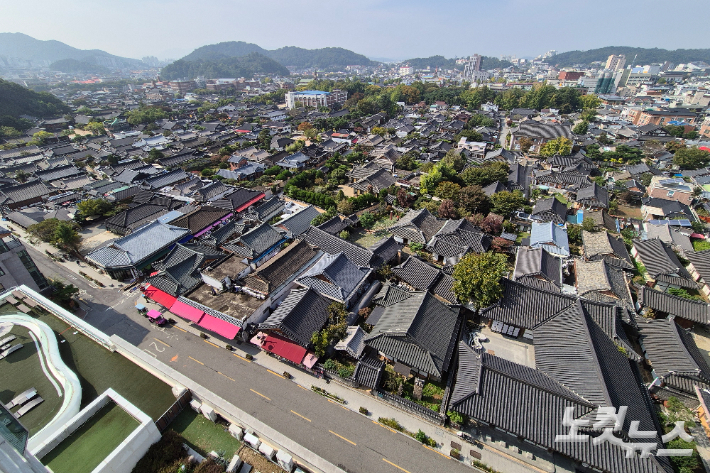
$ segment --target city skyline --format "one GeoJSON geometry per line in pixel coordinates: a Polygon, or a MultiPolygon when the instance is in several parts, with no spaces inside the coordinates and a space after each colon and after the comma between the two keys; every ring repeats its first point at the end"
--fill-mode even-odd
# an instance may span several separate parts
{"type": "Polygon", "coordinates": [[[184,0],[169,2],[158,0],[137,3],[132,0],[118,4],[93,4],[80,0],[72,10],[47,0],[33,0],[29,2],[5,5],[0,27],[1,32],[20,32],[41,40],[56,40],[81,49],[101,49],[115,55],[134,58],[149,56],[177,59],[201,46],[228,41],[243,41],[257,44],[266,49],[294,46],[305,48],[342,47],[371,58],[399,60],[440,55],[450,58],[467,56],[474,53],[491,56],[514,55],[521,57],[535,57],[549,50],[564,51],[593,49],[608,46],[656,47],[670,50],[710,47],[710,39],[704,33],[702,21],[710,12],[710,3],[694,0],[683,0],[673,5],[680,11],[696,11],[685,19],[685,26],[671,35],[660,37],[654,29],[639,26],[655,20],[654,5],[661,5],[660,1],[612,3],[608,0],[601,0],[594,10],[554,0],[533,3],[526,0],[507,0],[493,4],[477,0],[470,2],[450,0],[432,11],[431,6],[420,1],[413,2],[369,0],[359,3],[355,21],[342,23],[339,19],[351,8],[343,3],[323,3],[316,0],[304,0],[298,3],[275,0],[266,4],[207,1],[198,8],[184,0]],[[461,21],[461,11],[468,11],[472,21],[461,21]],[[580,21],[587,26],[586,34],[580,34],[580,21]],[[423,42],[422,29],[432,32],[423,42]]]}

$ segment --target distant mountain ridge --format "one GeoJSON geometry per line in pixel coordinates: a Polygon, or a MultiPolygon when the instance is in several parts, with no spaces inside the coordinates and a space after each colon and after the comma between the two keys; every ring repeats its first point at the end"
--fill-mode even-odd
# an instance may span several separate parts
{"type": "Polygon", "coordinates": [[[655,48],[642,48],[623,46],[609,46],[600,48],[583,51],[578,50],[561,53],[547,59],[547,63],[564,67],[572,66],[578,64],[589,64],[596,61],[606,61],[608,57],[613,54],[618,55],[623,53],[626,57],[626,64],[630,65],[637,54],[635,65],[644,65],[652,63],[662,63],[667,61],[676,65],[696,61],[703,61],[710,64],[710,49],[684,49],[670,50],[655,48]]]}
{"type": "Polygon", "coordinates": [[[51,40],[45,41],[36,39],[21,33],[0,33],[0,67],[45,67],[55,62],[67,59],[71,59],[86,63],[114,69],[119,68],[128,68],[145,65],[140,60],[121,57],[113,55],[101,50],[84,50],[72,47],[59,41],[51,40]]]}
{"type": "Polygon", "coordinates": [[[255,74],[270,74],[282,76],[290,75],[288,69],[272,59],[257,52],[252,52],[245,56],[233,57],[222,55],[210,55],[208,59],[201,58],[189,60],[181,59],[163,67],[160,74],[162,79],[172,80],[177,79],[193,79],[197,77],[214,78],[228,78],[251,77],[255,74]]]}
{"type": "MultiPolygon", "coordinates": [[[[433,69],[437,68],[444,69],[455,69],[464,70],[464,65],[456,64],[456,59],[448,59],[440,55],[423,58],[414,58],[403,61],[401,61],[401,64],[407,64],[416,69],[426,69],[426,67],[433,69]]],[[[481,65],[481,70],[485,70],[510,67],[513,64],[508,61],[502,61],[494,57],[482,56],[481,65]]]]}
{"type": "Polygon", "coordinates": [[[301,68],[333,68],[354,65],[367,66],[377,64],[365,56],[343,48],[331,47],[316,49],[307,49],[291,46],[284,47],[274,50],[267,50],[255,44],[241,41],[230,41],[200,47],[181,59],[185,61],[206,60],[220,59],[226,57],[242,57],[252,53],[257,53],[274,60],[283,66],[291,66],[301,68]]]}

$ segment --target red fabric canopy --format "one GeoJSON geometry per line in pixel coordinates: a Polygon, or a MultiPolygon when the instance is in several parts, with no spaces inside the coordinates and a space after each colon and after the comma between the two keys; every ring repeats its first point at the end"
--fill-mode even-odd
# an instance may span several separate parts
{"type": "Polygon", "coordinates": [[[145,296],[151,299],[157,303],[167,308],[173,307],[171,306],[176,302],[177,298],[161,290],[149,285],[144,292],[145,296]]]}
{"type": "Polygon", "coordinates": [[[241,328],[223,320],[212,316],[205,313],[204,315],[198,324],[202,327],[214,332],[228,339],[232,339],[236,336],[240,329],[241,328]]]}
{"type": "Polygon", "coordinates": [[[301,346],[275,334],[269,334],[262,346],[262,348],[297,364],[301,364],[306,354],[306,349],[301,346]]]}
{"type": "Polygon", "coordinates": [[[173,313],[179,316],[198,324],[202,318],[204,314],[203,310],[198,309],[187,304],[177,300],[169,310],[173,313]]]}

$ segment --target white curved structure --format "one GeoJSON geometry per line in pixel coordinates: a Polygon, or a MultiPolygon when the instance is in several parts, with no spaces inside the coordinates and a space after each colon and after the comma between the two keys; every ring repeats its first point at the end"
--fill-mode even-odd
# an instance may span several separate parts
{"type": "Polygon", "coordinates": [[[41,348],[40,361],[43,370],[44,364],[41,357],[43,356],[47,367],[51,374],[62,386],[64,400],[58,412],[51,421],[29,439],[28,448],[33,454],[35,448],[42,443],[62,426],[79,413],[82,395],[81,385],[78,377],[63,361],[60,354],[57,339],[52,329],[45,323],[23,314],[19,314],[0,317],[0,321],[7,322],[26,327],[37,339],[41,348]]]}

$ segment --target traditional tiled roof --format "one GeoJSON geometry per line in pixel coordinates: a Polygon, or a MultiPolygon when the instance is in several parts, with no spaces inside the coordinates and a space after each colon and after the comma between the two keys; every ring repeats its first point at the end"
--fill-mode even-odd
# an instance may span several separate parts
{"type": "Polygon", "coordinates": [[[360,268],[350,261],[344,254],[342,253],[336,255],[324,254],[316,264],[302,275],[296,278],[296,282],[302,286],[309,287],[327,297],[344,303],[350,300],[358,289],[362,287],[371,271],[369,268],[360,268]]]}
{"type": "MultiPolygon", "coordinates": [[[[459,366],[456,383],[451,398],[451,408],[472,418],[486,423],[541,447],[555,451],[600,470],[616,473],[669,473],[672,469],[666,460],[651,456],[645,459],[635,456],[629,459],[625,458],[625,450],[607,442],[597,446],[592,445],[591,437],[585,442],[566,443],[554,441],[558,435],[568,435],[568,428],[563,425],[563,417],[567,408],[574,408],[574,418],[592,415],[598,406],[578,393],[548,373],[508,361],[502,358],[485,353],[479,354],[460,341],[459,348],[459,366]]],[[[659,431],[659,427],[653,419],[653,411],[647,394],[634,375],[635,371],[623,357],[615,356],[621,365],[621,371],[631,377],[621,383],[642,399],[640,410],[641,416],[632,418],[640,421],[645,430],[659,431]]],[[[564,337],[564,332],[557,345],[563,353],[580,351],[573,337],[564,337]]]]}
{"type": "Polygon", "coordinates": [[[308,347],[313,333],[318,331],[324,326],[328,319],[328,307],[331,301],[320,295],[317,291],[307,288],[292,290],[281,304],[264,322],[259,325],[259,330],[270,329],[275,329],[280,331],[289,339],[304,347],[308,347]]]}
{"type": "Polygon", "coordinates": [[[710,250],[703,250],[705,251],[694,252],[696,251],[686,253],[686,256],[702,279],[707,283],[710,283],[710,250]]]}
{"type": "Polygon", "coordinates": [[[246,227],[243,223],[238,223],[232,220],[224,224],[213,230],[203,237],[201,241],[205,244],[214,247],[218,247],[231,238],[241,235],[244,231],[246,227]]]}
{"type": "Polygon", "coordinates": [[[360,326],[349,326],[346,331],[346,336],[335,345],[335,350],[344,351],[353,358],[359,359],[365,347],[364,341],[367,334],[360,326]]]}
{"type": "Polygon", "coordinates": [[[360,179],[356,182],[349,185],[354,189],[359,190],[366,193],[371,185],[375,194],[379,193],[383,189],[385,189],[391,186],[396,182],[396,178],[388,171],[384,169],[378,169],[377,171],[360,179]]]}
{"type": "Polygon", "coordinates": [[[339,215],[335,215],[335,216],[323,223],[317,226],[318,228],[332,235],[339,235],[339,233],[351,226],[353,223],[350,219],[346,217],[342,217],[339,215]]]}
{"type": "Polygon", "coordinates": [[[657,312],[673,315],[702,324],[710,325],[710,305],[702,301],[693,300],[659,291],[643,286],[638,293],[638,302],[641,306],[650,308],[657,312]]]}
{"type": "Polygon", "coordinates": [[[654,279],[682,287],[697,288],[697,284],[693,280],[691,276],[679,260],[677,256],[669,246],[658,239],[641,241],[636,240],[633,245],[649,275],[654,279]]]}
{"type": "Polygon", "coordinates": [[[295,279],[301,272],[304,269],[315,262],[317,257],[322,253],[313,249],[305,241],[301,240],[291,244],[284,250],[245,278],[245,286],[264,294],[269,294],[286,283],[295,279]]]}
{"type": "Polygon", "coordinates": [[[634,267],[627,249],[623,241],[619,238],[615,237],[604,231],[598,232],[594,232],[582,231],[582,237],[585,259],[592,261],[604,260],[613,265],[625,269],[632,269],[634,267]]]}
{"type": "Polygon", "coordinates": [[[144,180],[143,185],[150,189],[159,189],[163,187],[178,183],[188,179],[189,175],[182,169],[178,169],[176,170],[157,175],[153,177],[144,180]]]}
{"type": "Polygon", "coordinates": [[[263,223],[250,230],[239,237],[224,245],[225,250],[253,259],[256,259],[268,250],[280,242],[284,240],[283,235],[273,227],[267,223],[263,223]]]}
{"type": "Polygon", "coordinates": [[[452,257],[464,255],[470,251],[477,253],[483,253],[489,249],[491,242],[491,238],[487,235],[481,232],[469,222],[465,218],[460,220],[448,220],[431,239],[427,246],[432,253],[446,257],[452,257]]]}
{"type": "Polygon", "coordinates": [[[564,224],[566,220],[567,206],[554,197],[543,199],[541,199],[536,202],[531,215],[535,216],[536,219],[542,222],[549,222],[551,221],[558,224],[564,224]]]}
{"type": "Polygon", "coordinates": [[[105,222],[106,228],[114,233],[123,234],[127,233],[134,229],[139,227],[146,223],[150,220],[154,220],[168,211],[166,207],[159,205],[147,204],[141,204],[135,207],[127,209],[109,218],[105,222]]]}
{"type": "Polygon", "coordinates": [[[225,209],[208,206],[203,206],[198,209],[190,213],[176,219],[171,222],[172,225],[187,228],[193,235],[201,231],[230,214],[230,211],[225,209]]]}
{"type": "MultiPolygon", "coordinates": [[[[527,279],[530,278],[540,278],[552,284],[558,292],[562,284],[562,264],[560,259],[553,256],[543,248],[534,249],[521,247],[517,253],[513,279],[519,282],[521,278],[527,279]]],[[[528,281],[520,281],[526,283],[528,281]]]]}
{"type": "Polygon", "coordinates": [[[403,301],[386,308],[382,316],[366,339],[366,344],[389,357],[416,369],[440,377],[449,369],[461,323],[460,310],[449,308],[425,291],[414,294],[403,301]]]}
{"type": "Polygon", "coordinates": [[[670,387],[693,395],[695,385],[705,389],[710,388],[710,368],[698,348],[692,336],[688,331],[677,324],[674,317],[670,316],[664,319],[643,319],[638,326],[646,358],[651,362],[654,375],[660,378],[670,387]]]}
{"type": "Polygon", "coordinates": [[[399,265],[392,268],[392,272],[398,277],[414,288],[424,291],[429,291],[441,297],[450,303],[457,304],[457,299],[452,290],[453,284],[453,278],[449,275],[411,255],[409,258],[399,265]]]}
{"type": "Polygon", "coordinates": [[[248,220],[263,222],[272,215],[282,213],[285,206],[285,202],[281,200],[276,196],[274,196],[269,199],[262,202],[254,207],[250,208],[249,211],[244,214],[244,218],[248,220]]]}
{"type": "Polygon", "coordinates": [[[592,183],[590,186],[584,187],[577,191],[576,201],[585,205],[596,207],[608,208],[609,204],[609,197],[607,189],[596,184],[597,183],[592,183]]]}
{"type": "Polygon", "coordinates": [[[627,279],[623,270],[610,264],[604,260],[589,262],[585,262],[578,260],[575,265],[575,272],[577,279],[578,294],[583,297],[600,302],[613,303],[631,311],[636,311],[629,288],[627,279]]]}
{"type": "Polygon", "coordinates": [[[109,245],[93,251],[87,255],[87,259],[102,267],[109,268],[129,267],[138,265],[145,260],[188,235],[188,230],[156,221],[136,230],[129,235],[118,239],[109,245]]]}
{"type": "Polygon", "coordinates": [[[373,297],[372,302],[382,307],[387,307],[402,301],[410,297],[414,293],[410,291],[400,287],[385,283],[377,294],[373,297]]]}
{"type": "Polygon", "coordinates": [[[3,187],[0,191],[5,198],[8,203],[12,202],[17,203],[23,202],[48,195],[52,192],[42,181],[38,180],[12,186],[3,187]]]}
{"type": "Polygon", "coordinates": [[[177,244],[160,263],[153,264],[158,273],[146,279],[151,285],[167,293],[177,297],[190,291],[202,283],[199,270],[206,262],[215,260],[225,257],[223,253],[208,247],[197,245],[185,245],[177,244]]]}
{"type": "Polygon", "coordinates": [[[332,254],[343,253],[351,261],[359,266],[377,268],[381,264],[379,260],[373,252],[352,243],[345,241],[322,230],[312,226],[303,234],[303,238],[311,245],[321,249],[327,253],[332,254]]]}
{"type": "Polygon", "coordinates": [[[424,208],[419,210],[411,210],[405,215],[389,229],[393,234],[409,241],[423,244],[427,244],[436,233],[443,227],[446,222],[435,217],[424,208]]]}
{"type": "Polygon", "coordinates": [[[385,363],[377,358],[370,356],[364,356],[359,360],[352,377],[361,385],[373,389],[378,387],[384,370],[385,363]]]}
{"type": "Polygon", "coordinates": [[[64,166],[52,168],[45,171],[40,171],[35,173],[36,176],[43,181],[48,182],[69,177],[76,176],[84,172],[72,165],[68,165],[64,166]]]}
{"type": "Polygon", "coordinates": [[[388,263],[397,256],[402,249],[402,245],[397,242],[392,236],[385,237],[371,245],[369,248],[383,263],[388,263]]]}
{"type": "Polygon", "coordinates": [[[536,138],[541,138],[546,141],[562,137],[569,139],[572,139],[572,135],[571,128],[567,125],[543,123],[532,120],[526,120],[516,128],[510,130],[517,136],[522,136],[536,138]]]}
{"type": "Polygon", "coordinates": [[[197,189],[193,194],[195,199],[200,202],[203,202],[211,200],[215,197],[220,196],[227,192],[230,188],[226,186],[220,181],[213,181],[212,183],[208,184],[197,189]]]}
{"type": "Polygon", "coordinates": [[[235,191],[211,203],[212,206],[218,207],[241,212],[265,197],[265,193],[242,187],[237,187],[235,191]]]}
{"type": "Polygon", "coordinates": [[[312,222],[320,213],[314,206],[311,205],[298,212],[280,221],[278,225],[287,229],[294,238],[299,236],[305,232],[310,228],[312,222]]]}

